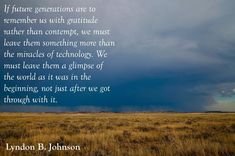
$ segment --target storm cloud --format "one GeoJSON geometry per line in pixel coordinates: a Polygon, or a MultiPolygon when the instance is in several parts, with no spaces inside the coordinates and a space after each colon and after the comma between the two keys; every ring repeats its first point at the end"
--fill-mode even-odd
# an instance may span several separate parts
{"type": "MultiPolygon", "coordinates": [[[[235,90],[235,26],[235,1],[213,0],[151,0],[147,1],[141,0],[116,0],[79,1],[73,0],[68,2],[60,0],[55,2],[53,1],[29,1],[23,0],[21,5],[46,6],[95,6],[97,9],[96,15],[101,21],[97,26],[111,29],[111,34],[110,39],[116,41],[116,47],[109,49],[109,58],[106,62],[105,70],[101,74],[97,74],[97,80],[93,83],[108,82],[112,87],[112,92],[105,95],[80,95],[76,96],[69,94],[65,94],[60,100],[62,104],[55,106],[36,106],[34,105],[24,106],[24,110],[33,111],[33,106],[36,110],[40,110],[71,111],[88,110],[107,111],[190,111],[225,110],[235,111],[234,88],[235,90]],[[227,104],[229,100],[229,107],[227,104]]],[[[0,110],[5,111],[12,110],[4,105],[0,105],[0,110]]],[[[4,1],[0,1],[1,5],[10,2],[4,1]]]]}

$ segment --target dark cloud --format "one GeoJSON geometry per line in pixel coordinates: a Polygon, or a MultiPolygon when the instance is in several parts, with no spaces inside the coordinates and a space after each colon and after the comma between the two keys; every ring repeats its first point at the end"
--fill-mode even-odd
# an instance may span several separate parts
{"type": "MultiPolygon", "coordinates": [[[[22,1],[22,5],[49,6],[61,5],[72,6],[97,6],[97,15],[101,20],[98,26],[104,28],[110,28],[112,33],[111,39],[116,40],[117,46],[110,49],[106,67],[102,74],[97,74],[97,80],[92,83],[100,84],[102,82],[109,83],[113,86],[112,93],[105,95],[74,95],[66,94],[62,96],[57,95],[62,104],[55,106],[38,106],[37,110],[45,111],[54,109],[58,111],[64,110],[69,111],[84,110],[99,111],[103,110],[110,111],[139,111],[152,110],[163,111],[167,110],[180,111],[205,111],[209,106],[218,104],[217,97],[222,94],[224,96],[234,96],[235,80],[235,57],[234,53],[235,47],[235,27],[234,29],[235,13],[234,8],[235,2],[231,1],[217,0],[195,0],[191,1],[185,0],[177,0],[173,1],[165,0],[152,0],[148,1],[140,0],[121,0],[117,1],[113,0],[109,1],[100,0],[96,1],[78,1],[74,0],[67,2],[60,0],[55,2],[42,0],[37,2],[36,1],[22,1]]],[[[37,107],[30,105],[21,107],[28,112],[37,107]]],[[[12,110],[23,110],[17,109],[21,106],[12,106],[12,110]]],[[[231,105],[229,110],[235,110],[235,106],[231,105]]],[[[0,110],[6,111],[5,105],[0,110]]],[[[39,37],[38,40],[44,40],[44,37],[39,37]]],[[[48,14],[41,14],[42,18],[48,14]]],[[[1,4],[9,2],[2,1],[1,4]]],[[[219,107],[222,111],[224,107],[219,107]]],[[[45,25],[44,29],[49,27],[45,25]]]]}

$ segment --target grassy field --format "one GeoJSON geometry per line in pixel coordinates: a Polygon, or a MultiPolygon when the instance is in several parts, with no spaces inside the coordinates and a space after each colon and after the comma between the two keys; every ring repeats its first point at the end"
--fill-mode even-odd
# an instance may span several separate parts
{"type": "Polygon", "coordinates": [[[25,156],[29,155],[38,156],[50,155],[61,156],[79,155],[86,156],[145,156],[235,156],[235,114],[215,114],[193,113],[104,113],[77,113],[71,114],[35,113],[0,113],[0,156],[25,156]],[[54,151],[50,152],[46,151],[13,151],[15,152],[6,151],[6,143],[13,144],[26,144],[35,145],[38,143],[58,143],[68,145],[80,144],[81,151],[54,151]]]}

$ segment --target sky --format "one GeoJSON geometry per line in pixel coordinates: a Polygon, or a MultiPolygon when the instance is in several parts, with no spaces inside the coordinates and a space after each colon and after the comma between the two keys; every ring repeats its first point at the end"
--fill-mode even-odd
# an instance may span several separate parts
{"type": "MultiPolygon", "coordinates": [[[[111,85],[112,91],[106,94],[77,94],[65,93],[53,95],[57,97],[60,102],[57,104],[29,104],[25,105],[17,104],[3,104],[2,100],[0,106],[0,111],[16,111],[43,112],[48,111],[52,112],[69,111],[175,111],[184,112],[207,111],[235,111],[235,7],[235,1],[221,0],[150,0],[146,1],[142,0],[111,0],[107,1],[103,0],[75,0],[44,1],[22,0],[15,5],[21,6],[94,6],[98,9],[95,15],[100,21],[97,27],[111,30],[110,39],[116,42],[116,46],[108,49],[109,56],[105,63],[105,67],[103,71],[93,73],[95,78],[90,84],[103,85],[111,85]]],[[[47,81],[40,83],[30,81],[21,84],[28,84],[40,86],[46,84],[51,85],[59,82],[47,81]]],[[[1,43],[1,60],[2,64],[8,61],[3,59],[2,54],[6,49],[1,43]]],[[[38,49],[44,51],[52,50],[50,48],[40,47],[32,47],[32,51],[38,49]]],[[[55,27],[52,25],[36,26],[36,28],[46,29],[55,27]]],[[[83,29],[95,28],[95,27],[84,25],[79,26],[71,26],[83,29]]],[[[3,5],[13,3],[5,0],[0,2],[1,10],[3,10],[3,5]]],[[[44,36],[30,37],[32,39],[45,40],[44,36]]],[[[60,15],[40,14],[39,17],[48,17],[60,15]]],[[[64,17],[79,17],[79,14],[70,14],[64,17]]],[[[24,29],[29,26],[24,25],[18,25],[18,27],[24,29]]],[[[1,91],[1,99],[8,94],[1,91]]],[[[6,73],[1,66],[1,77],[6,73]]],[[[74,61],[73,60],[60,60],[61,63],[74,61]]],[[[1,30],[9,27],[1,24],[1,30]]],[[[72,82],[64,82],[65,85],[72,85],[72,82]]],[[[23,73],[26,71],[12,71],[15,73],[23,73]]],[[[42,73],[49,73],[52,71],[38,71],[42,73]]],[[[12,85],[20,82],[6,82],[12,85]]],[[[3,86],[5,82],[1,79],[1,85],[3,86]]],[[[0,14],[1,19],[7,16],[0,14]]],[[[14,96],[22,96],[22,94],[14,94],[14,96]]],[[[0,39],[4,39],[2,32],[0,39]]],[[[90,39],[83,36],[83,40],[90,39]]],[[[13,17],[20,17],[20,15],[12,16],[13,17]]],[[[19,61],[14,58],[13,62],[19,61]]],[[[36,62],[39,60],[30,60],[36,62]]]]}

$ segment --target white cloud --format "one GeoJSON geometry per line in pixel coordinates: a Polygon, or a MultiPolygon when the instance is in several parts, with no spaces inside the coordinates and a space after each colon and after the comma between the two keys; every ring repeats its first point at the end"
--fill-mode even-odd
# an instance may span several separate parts
{"type": "Polygon", "coordinates": [[[206,106],[206,110],[211,111],[224,111],[231,112],[235,112],[235,99],[233,100],[227,100],[221,101],[217,101],[217,103],[212,105],[206,106]]]}

